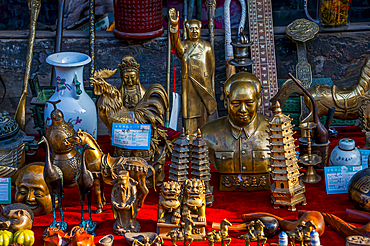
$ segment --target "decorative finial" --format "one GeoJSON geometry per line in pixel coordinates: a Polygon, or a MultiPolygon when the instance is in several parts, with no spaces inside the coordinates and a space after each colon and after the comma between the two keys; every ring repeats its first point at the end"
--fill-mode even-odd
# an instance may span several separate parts
{"type": "Polygon", "coordinates": [[[198,128],[197,133],[197,137],[200,138],[202,137],[200,128],[198,128]]]}
{"type": "Polygon", "coordinates": [[[180,137],[184,138],[185,136],[185,127],[182,127],[182,131],[180,135],[180,137]]]}
{"type": "Polygon", "coordinates": [[[279,101],[278,100],[275,104],[274,114],[281,114],[282,112],[279,101]]]}

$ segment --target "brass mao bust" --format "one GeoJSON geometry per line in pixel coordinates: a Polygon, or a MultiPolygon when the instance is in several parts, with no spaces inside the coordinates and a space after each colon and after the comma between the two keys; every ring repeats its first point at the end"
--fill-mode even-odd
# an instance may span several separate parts
{"type": "Polygon", "coordinates": [[[257,114],[257,109],[261,104],[261,86],[260,82],[256,76],[250,73],[240,72],[230,77],[224,84],[225,100],[225,106],[228,110],[228,115],[208,123],[203,126],[201,130],[204,139],[209,147],[210,160],[220,174],[220,190],[225,191],[233,191],[240,190],[244,191],[265,190],[270,190],[270,180],[268,170],[269,161],[268,134],[268,123],[265,116],[257,114]]]}

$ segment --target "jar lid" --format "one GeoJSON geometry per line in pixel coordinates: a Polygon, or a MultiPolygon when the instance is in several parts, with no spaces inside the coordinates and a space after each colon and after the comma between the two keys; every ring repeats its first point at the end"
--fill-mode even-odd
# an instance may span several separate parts
{"type": "Polygon", "coordinates": [[[3,111],[3,113],[0,113],[0,140],[3,140],[8,139],[16,135],[19,131],[19,127],[17,123],[14,119],[10,117],[8,112],[7,111],[3,111]]]}
{"type": "Polygon", "coordinates": [[[355,141],[351,139],[341,139],[339,142],[339,148],[343,150],[353,150],[355,147],[355,141]]]}

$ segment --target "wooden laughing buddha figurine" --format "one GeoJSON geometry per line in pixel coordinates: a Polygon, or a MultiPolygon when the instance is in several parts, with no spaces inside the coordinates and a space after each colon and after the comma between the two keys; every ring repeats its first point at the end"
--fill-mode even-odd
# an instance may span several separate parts
{"type": "Polygon", "coordinates": [[[269,172],[268,174],[269,156],[268,125],[266,117],[256,112],[261,103],[261,83],[255,75],[245,72],[240,72],[232,76],[224,83],[224,90],[226,95],[224,103],[228,111],[228,115],[205,124],[201,129],[203,137],[209,147],[209,152],[211,161],[214,166],[221,175],[220,180],[220,191],[245,191],[266,190],[270,190],[269,172]]]}

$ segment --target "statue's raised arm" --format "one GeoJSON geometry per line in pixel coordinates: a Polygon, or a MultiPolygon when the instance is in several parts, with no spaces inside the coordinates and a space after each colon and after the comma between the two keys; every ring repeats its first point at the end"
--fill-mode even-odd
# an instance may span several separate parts
{"type": "Polygon", "coordinates": [[[169,18],[170,30],[171,45],[173,50],[175,50],[176,54],[176,55],[180,60],[184,54],[184,47],[180,37],[179,30],[179,17],[176,12],[176,10],[175,8],[171,8],[168,13],[169,18]]]}

